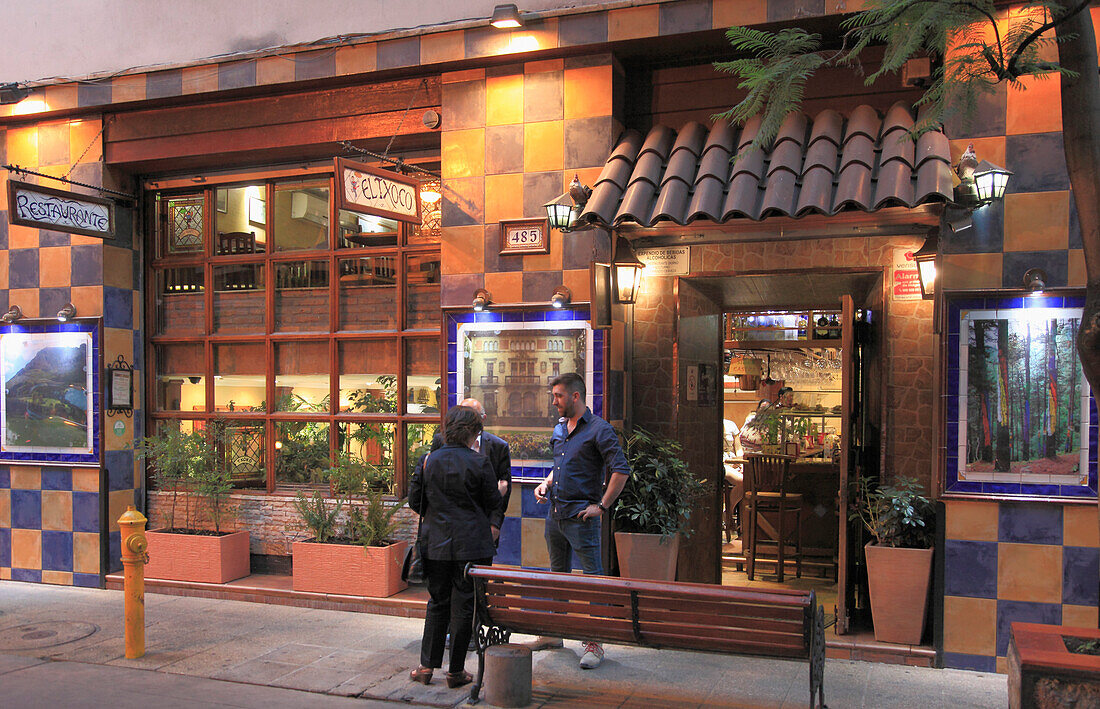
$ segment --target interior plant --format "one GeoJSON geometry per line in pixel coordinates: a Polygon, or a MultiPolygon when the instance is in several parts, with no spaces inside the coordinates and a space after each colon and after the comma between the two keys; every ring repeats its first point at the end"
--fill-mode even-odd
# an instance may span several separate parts
{"type": "Polygon", "coordinates": [[[860,522],[874,539],[865,548],[872,615],[876,640],[919,645],[923,631],[930,583],[935,532],[933,502],[922,495],[919,483],[911,478],[901,477],[889,484],[877,485],[862,476],[853,482],[849,520],[860,522]]]}
{"type": "Polygon", "coordinates": [[[692,498],[702,490],[702,483],[696,479],[681,456],[682,446],[677,442],[637,427],[623,438],[623,449],[631,468],[631,475],[617,501],[613,514],[616,544],[621,574],[632,577],[674,579],[680,539],[690,535],[689,519],[693,508],[692,498]]]}

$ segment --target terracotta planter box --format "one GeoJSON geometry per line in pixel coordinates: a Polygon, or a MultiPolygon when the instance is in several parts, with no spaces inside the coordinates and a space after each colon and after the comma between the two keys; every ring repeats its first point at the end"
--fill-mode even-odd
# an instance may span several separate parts
{"type": "Polygon", "coordinates": [[[355,596],[387,597],[407,588],[407,583],[401,580],[401,570],[408,541],[400,541],[385,547],[364,547],[360,545],[324,544],[313,542],[294,542],[292,547],[293,563],[293,590],[355,596]]]}
{"type": "Polygon", "coordinates": [[[865,548],[868,572],[868,580],[875,639],[879,641],[916,645],[920,643],[924,626],[933,557],[933,549],[913,549],[885,547],[868,544],[865,548]]]}
{"type": "Polygon", "coordinates": [[[242,531],[216,536],[181,534],[158,530],[147,532],[149,561],[145,566],[144,577],[154,579],[178,580],[214,583],[224,583],[250,575],[249,532],[242,531]]]}
{"type": "Polygon", "coordinates": [[[629,578],[672,581],[676,579],[678,553],[680,538],[678,534],[662,541],[662,535],[637,533],[615,532],[615,543],[620,575],[629,578]]]}
{"type": "Polygon", "coordinates": [[[1065,646],[1064,637],[1100,639],[1100,630],[1093,628],[1081,628],[1013,622],[1007,660],[1008,666],[1009,709],[1026,709],[1043,707],[1100,706],[1100,656],[1070,652],[1065,646]]]}

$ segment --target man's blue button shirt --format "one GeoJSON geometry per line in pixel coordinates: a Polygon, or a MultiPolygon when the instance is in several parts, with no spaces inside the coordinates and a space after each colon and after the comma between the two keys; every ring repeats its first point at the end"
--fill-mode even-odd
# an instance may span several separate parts
{"type": "Polygon", "coordinates": [[[572,433],[568,433],[568,419],[561,418],[553,431],[551,443],[554,457],[553,463],[552,514],[557,519],[576,517],[589,505],[598,503],[602,497],[606,470],[630,475],[630,469],[615,432],[609,423],[586,408],[572,433]]]}

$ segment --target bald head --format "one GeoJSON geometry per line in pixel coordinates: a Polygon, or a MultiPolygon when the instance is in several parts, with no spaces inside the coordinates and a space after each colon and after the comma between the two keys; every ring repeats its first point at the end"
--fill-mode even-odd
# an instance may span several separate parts
{"type": "Polygon", "coordinates": [[[482,419],[484,419],[486,415],[484,407],[477,399],[471,398],[467,398],[459,402],[459,406],[470,408],[477,412],[482,419]]]}

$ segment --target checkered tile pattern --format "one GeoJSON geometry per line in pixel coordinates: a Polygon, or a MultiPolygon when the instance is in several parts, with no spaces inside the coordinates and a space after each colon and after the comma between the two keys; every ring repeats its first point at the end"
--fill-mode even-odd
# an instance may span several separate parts
{"type": "MultiPolygon", "coordinates": [[[[116,206],[116,237],[108,240],[8,224],[7,175],[0,175],[0,308],[18,305],[26,318],[50,318],[69,301],[76,306],[78,317],[103,317],[101,349],[106,363],[121,355],[137,368],[135,399],[139,406],[133,417],[107,416],[98,442],[103,468],[6,464],[0,473],[0,578],[67,585],[102,586],[102,574],[121,569],[119,532],[116,521],[129,504],[143,505],[143,475],[130,448],[141,432],[141,360],[140,261],[133,247],[132,210],[116,206]]],[[[105,184],[100,118],[53,121],[0,130],[0,160],[58,177],[69,172],[72,179],[95,185],[105,184]]],[[[27,176],[26,180],[58,188],[60,183],[27,176]]]]}
{"type": "Polygon", "coordinates": [[[971,501],[947,501],[946,536],[944,551],[944,660],[947,667],[1003,672],[1012,621],[1032,622],[1096,628],[1100,570],[1096,505],[1058,505],[1047,503],[1007,503],[971,501]]]}

